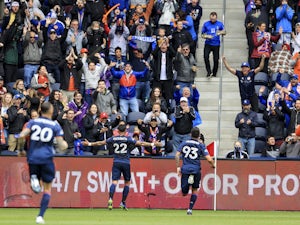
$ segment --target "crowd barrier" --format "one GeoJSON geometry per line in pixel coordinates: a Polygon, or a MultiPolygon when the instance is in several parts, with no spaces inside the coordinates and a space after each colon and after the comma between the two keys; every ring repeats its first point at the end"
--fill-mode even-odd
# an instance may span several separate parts
{"type": "MultiPolygon", "coordinates": [[[[299,161],[287,160],[262,161],[248,160],[218,160],[217,168],[216,185],[217,196],[216,205],[218,210],[300,210],[300,197],[299,193],[300,165],[299,161]]],[[[91,208],[96,207],[102,208],[107,207],[108,193],[111,182],[111,176],[112,158],[63,157],[55,157],[56,175],[53,185],[51,201],[49,207],[91,208]]],[[[132,179],[127,204],[129,208],[154,208],[187,209],[190,196],[182,197],[180,187],[180,178],[176,173],[175,159],[131,158],[132,179]]],[[[39,207],[41,195],[34,194],[30,188],[28,168],[25,157],[1,156],[0,161],[0,194],[0,207],[39,207]]],[[[206,161],[202,161],[202,181],[195,209],[214,209],[214,171],[206,161]]],[[[122,194],[123,180],[117,186],[114,200],[115,204],[119,204],[122,194]]]]}

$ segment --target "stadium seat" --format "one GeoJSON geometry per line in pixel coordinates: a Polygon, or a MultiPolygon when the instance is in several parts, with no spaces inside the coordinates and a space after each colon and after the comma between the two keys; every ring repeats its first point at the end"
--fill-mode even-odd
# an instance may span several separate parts
{"type": "Polygon", "coordinates": [[[24,77],[24,68],[18,68],[17,75],[17,79],[22,79],[23,81],[24,77]]]}
{"type": "Polygon", "coordinates": [[[267,125],[267,120],[266,122],[263,118],[263,113],[257,113],[258,125],[258,127],[264,127],[264,129],[267,125]]]}
{"type": "Polygon", "coordinates": [[[269,78],[268,74],[263,72],[260,72],[256,74],[254,78],[255,85],[261,85],[268,86],[269,82],[269,78]]]}
{"type": "MultiPolygon", "coordinates": [[[[275,73],[271,75],[271,80],[272,86],[275,86],[276,81],[277,77],[277,73],[275,73]]],[[[281,74],[281,80],[284,80],[289,81],[290,79],[290,75],[286,73],[282,73],[284,74],[281,74]]]]}
{"type": "Polygon", "coordinates": [[[55,84],[51,84],[52,91],[53,90],[60,90],[60,83],[53,83],[55,84]]]}
{"type": "Polygon", "coordinates": [[[254,153],[256,154],[260,154],[260,156],[263,150],[266,146],[266,142],[261,140],[256,140],[255,143],[255,148],[254,153]]]}
{"type": "Polygon", "coordinates": [[[261,140],[265,142],[266,142],[267,136],[267,129],[263,127],[256,127],[255,130],[256,135],[255,139],[257,140],[261,140]]]}
{"type": "Polygon", "coordinates": [[[255,85],[255,92],[257,95],[258,96],[259,95],[259,91],[262,86],[265,86],[265,90],[263,91],[262,95],[267,98],[269,93],[268,87],[264,85],[255,85]]]}
{"type": "Polygon", "coordinates": [[[127,123],[131,125],[135,125],[137,124],[137,120],[140,119],[142,119],[143,120],[145,116],[145,113],[141,112],[130,112],[127,116],[127,123]]]}
{"type": "Polygon", "coordinates": [[[141,112],[145,112],[145,104],[142,100],[138,99],[136,100],[138,100],[139,110],[141,112]]]}
{"type": "Polygon", "coordinates": [[[13,91],[13,87],[15,83],[16,82],[10,82],[6,84],[7,90],[7,91],[12,93],[13,91]]]}

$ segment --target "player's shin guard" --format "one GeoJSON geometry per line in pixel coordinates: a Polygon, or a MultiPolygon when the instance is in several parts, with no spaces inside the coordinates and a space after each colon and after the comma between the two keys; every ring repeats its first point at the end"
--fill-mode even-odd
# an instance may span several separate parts
{"type": "Polygon", "coordinates": [[[127,186],[124,186],[122,198],[122,202],[125,202],[127,198],[129,191],[129,186],[125,185],[127,186]]]}
{"type": "Polygon", "coordinates": [[[110,189],[109,196],[112,200],[115,192],[116,186],[115,184],[111,184],[110,189]]]}
{"type": "Polygon", "coordinates": [[[193,207],[197,199],[197,195],[196,194],[192,194],[190,198],[190,200],[189,209],[193,209],[193,207]]]}
{"type": "Polygon", "coordinates": [[[47,193],[44,193],[40,204],[40,211],[38,216],[39,216],[43,217],[45,212],[48,207],[50,200],[51,194],[47,193]]]}

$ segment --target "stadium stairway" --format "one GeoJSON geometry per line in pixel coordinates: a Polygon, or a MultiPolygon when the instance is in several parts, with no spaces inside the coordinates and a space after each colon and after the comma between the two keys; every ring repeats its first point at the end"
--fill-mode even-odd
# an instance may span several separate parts
{"type": "MultiPolygon", "coordinates": [[[[202,123],[200,126],[201,131],[205,137],[205,143],[208,144],[217,139],[219,94],[220,75],[222,70],[223,75],[222,82],[221,120],[220,127],[220,140],[218,157],[223,158],[229,150],[232,150],[234,141],[237,140],[238,130],[234,127],[234,122],[236,114],[241,111],[239,91],[237,78],[228,72],[223,65],[219,64],[219,70],[216,78],[207,79],[203,56],[203,52],[204,40],[200,38],[201,33],[201,29],[199,35],[198,49],[196,54],[199,68],[196,79],[196,85],[200,93],[200,99],[198,107],[202,118],[202,123]]],[[[244,19],[245,17],[243,1],[237,0],[227,0],[225,10],[225,26],[227,33],[224,39],[224,53],[230,65],[235,68],[239,68],[242,61],[247,61],[247,45],[244,26],[244,19]]],[[[208,20],[210,12],[215,11],[218,13],[218,20],[223,21],[223,0],[202,0],[201,4],[203,11],[200,28],[202,28],[202,24],[208,20]]],[[[222,51],[220,51],[220,58],[222,55],[222,51]]],[[[212,66],[212,56],[210,59],[212,66]]]]}

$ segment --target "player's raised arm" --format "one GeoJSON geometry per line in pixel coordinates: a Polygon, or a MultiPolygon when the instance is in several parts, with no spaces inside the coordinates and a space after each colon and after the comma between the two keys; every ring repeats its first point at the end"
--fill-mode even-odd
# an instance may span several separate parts
{"type": "Polygon", "coordinates": [[[83,142],[82,140],[82,145],[85,146],[101,146],[106,144],[106,140],[94,142],[89,142],[86,138],[83,142]]]}

